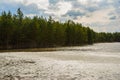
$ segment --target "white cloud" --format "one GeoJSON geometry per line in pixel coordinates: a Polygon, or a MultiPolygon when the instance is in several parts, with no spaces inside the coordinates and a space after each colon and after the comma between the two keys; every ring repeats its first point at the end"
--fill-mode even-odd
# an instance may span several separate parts
{"type": "Polygon", "coordinates": [[[70,10],[71,10],[72,6],[70,2],[67,2],[62,1],[58,2],[55,6],[59,9],[55,10],[52,10],[48,9],[45,13],[50,14],[52,14],[59,17],[65,14],[70,10]]]}
{"type": "Polygon", "coordinates": [[[37,15],[35,14],[28,14],[25,16],[29,17],[33,17],[37,15]]]}
{"type": "Polygon", "coordinates": [[[9,3],[7,4],[11,3],[15,3],[16,2],[21,3],[25,0],[1,0],[0,2],[3,3],[9,3]]]}
{"type": "MultiPolygon", "coordinates": [[[[98,32],[109,32],[109,31],[113,32],[119,29],[120,29],[120,26],[115,25],[118,20],[114,21],[112,21],[109,19],[110,17],[108,14],[112,12],[113,13],[115,14],[113,15],[118,15],[114,12],[115,10],[116,9],[112,6],[107,7],[109,8],[105,8],[103,9],[97,10],[94,12],[87,12],[86,16],[81,17],[77,17],[77,19],[73,21],[77,22],[82,23],[87,26],[89,26],[93,29],[98,32]]],[[[119,24],[118,22],[117,24],[119,24]]]]}
{"type": "Polygon", "coordinates": [[[89,24],[90,28],[91,28],[96,31],[99,32],[120,32],[120,30],[119,21],[114,21],[110,23],[103,23],[105,24],[98,23],[90,25],[89,24]]]}
{"type": "Polygon", "coordinates": [[[72,6],[71,3],[65,2],[59,2],[58,5],[60,7],[57,7],[61,10],[58,11],[58,15],[61,15],[66,14],[70,9],[71,11],[72,6]]]}
{"type": "Polygon", "coordinates": [[[99,10],[92,13],[88,13],[86,14],[87,16],[80,17],[79,16],[77,20],[75,20],[76,22],[89,23],[89,24],[92,23],[98,22],[102,23],[106,23],[110,22],[108,14],[113,11],[114,11],[114,8],[112,7],[108,9],[107,8],[105,9],[99,10]]]}
{"type": "Polygon", "coordinates": [[[36,15],[40,16],[42,15],[46,17],[48,17],[50,14],[56,20],[61,20],[61,22],[62,22],[69,19],[76,21],[74,22],[79,22],[84,24],[90,26],[96,31],[113,31],[120,30],[120,14],[119,16],[120,10],[120,0],[0,0],[0,12],[4,11],[3,10],[7,11],[9,10],[13,12],[13,13],[20,7],[23,11],[26,16],[32,16],[36,15]],[[110,20],[111,17],[115,17],[113,16],[117,17],[114,20],[110,20]],[[66,16],[63,16],[64,15],[66,16]],[[110,27],[107,27],[108,26],[110,27]]]}
{"type": "Polygon", "coordinates": [[[88,3],[87,0],[78,0],[79,3],[80,1],[80,3],[85,5],[86,4],[88,3]]]}
{"type": "Polygon", "coordinates": [[[49,1],[47,0],[25,0],[21,2],[26,5],[35,4],[37,5],[39,9],[47,9],[49,5],[49,1]]]}
{"type": "Polygon", "coordinates": [[[84,5],[89,5],[91,3],[98,3],[104,0],[79,0],[77,1],[84,5]]]}
{"type": "Polygon", "coordinates": [[[108,3],[113,3],[115,1],[113,0],[107,0],[108,3]]]}
{"type": "Polygon", "coordinates": [[[49,5],[49,1],[47,0],[4,0],[0,1],[0,2],[9,4],[12,3],[20,3],[27,6],[28,5],[32,4],[36,4],[37,5],[39,9],[47,9],[49,5]]]}

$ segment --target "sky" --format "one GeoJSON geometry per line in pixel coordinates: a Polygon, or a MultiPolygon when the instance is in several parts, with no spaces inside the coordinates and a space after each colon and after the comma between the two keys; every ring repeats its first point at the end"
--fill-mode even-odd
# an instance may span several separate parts
{"type": "Polygon", "coordinates": [[[68,20],[72,20],[77,23],[81,23],[85,26],[88,26],[94,30],[94,31],[99,32],[120,32],[120,0],[0,0],[0,14],[3,11],[9,11],[9,10],[14,14],[18,8],[22,8],[21,9],[26,17],[27,16],[32,17],[37,15],[38,16],[43,16],[47,18],[47,17],[52,16],[54,20],[62,22],[64,22],[68,20]]]}

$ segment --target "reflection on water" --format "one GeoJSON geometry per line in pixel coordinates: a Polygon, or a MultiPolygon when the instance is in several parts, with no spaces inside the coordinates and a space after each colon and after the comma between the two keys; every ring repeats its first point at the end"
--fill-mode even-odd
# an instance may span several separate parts
{"type": "Polygon", "coordinates": [[[47,52],[16,52],[4,53],[0,53],[0,80],[120,80],[120,43],[99,43],[101,44],[97,44],[79,47],[80,46],[72,47],[68,47],[56,48],[57,51],[47,52]]]}

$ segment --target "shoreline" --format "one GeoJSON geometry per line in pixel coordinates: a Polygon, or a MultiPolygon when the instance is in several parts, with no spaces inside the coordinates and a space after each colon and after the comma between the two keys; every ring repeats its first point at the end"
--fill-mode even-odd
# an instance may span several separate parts
{"type": "Polygon", "coordinates": [[[10,49],[4,49],[2,50],[1,48],[0,52],[40,52],[53,51],[57,51],[62,48],[73,47],[79,47],[77,46],[81,47],[90,45],[90,46],[95,44],[87,44],[85,45],[79,45],[65,46],[59,46],[55,47],[57,46],[53,47],[47,47],[33,48],[26,48],[22,49],[24,48],[20,48],[16,49],[18,48],[14,49],[16,48],[10,49]]]}
{"type": "MultiPolygon", "coordinates": [[[[93,44],[79,45],[74,46],[76,45],[70,46],[63,46],[51,47],[47,47],[33,48],[26,48],[22,49],[24,48],[20,48],[16,49],[18,48],[14,49],[16,48],[12,49],[4,49],[2,50],[1,48],[0,53],[3,52],[42,52],[55,51],[60,51],[65,49],[63,48],[70,48],[77,47],[81,47],[92,46],[96,44],[100,44],[102,43],[95,43],[93,44]]],[[[110,44],[111,43],[120,43],[120,42],[106,42],[102,44],[108,43],[110,44]]]]}
{"type": "Polygon", "coordinates": [[[0,52],[38,52],[51,51],[56,51],[56,48],[30,48],[28,49],[12,49],[4,50],[0,50],[0,52]]]}

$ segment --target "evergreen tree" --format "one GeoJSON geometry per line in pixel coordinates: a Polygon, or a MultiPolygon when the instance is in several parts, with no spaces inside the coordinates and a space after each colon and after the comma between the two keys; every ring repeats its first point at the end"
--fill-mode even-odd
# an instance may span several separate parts
{"type": "Polygon", "coordinates": [[[69,20],[67,22],[63,23],[57,22],[59,21],[54,21],[51,16],[50,16],[48,20],[42,17],[35,16],[32,18],[28,17],[24,17],[23,13],[20,8],[17,10],[17,14],[11,15],[13,14],[9,11],[7,14],[4,10],[0,16],[0,49],[5,49],[22,48],[30,48],[45,47],[66,46],[79,45],[92,44],[96,42],[120,42],[120,34],[119,32],[113,33],[106,33],[104,32],[98,33],[94,31],[88,27],[86,27],[79,23],[74,23],[73,21],[69,20]]]}

